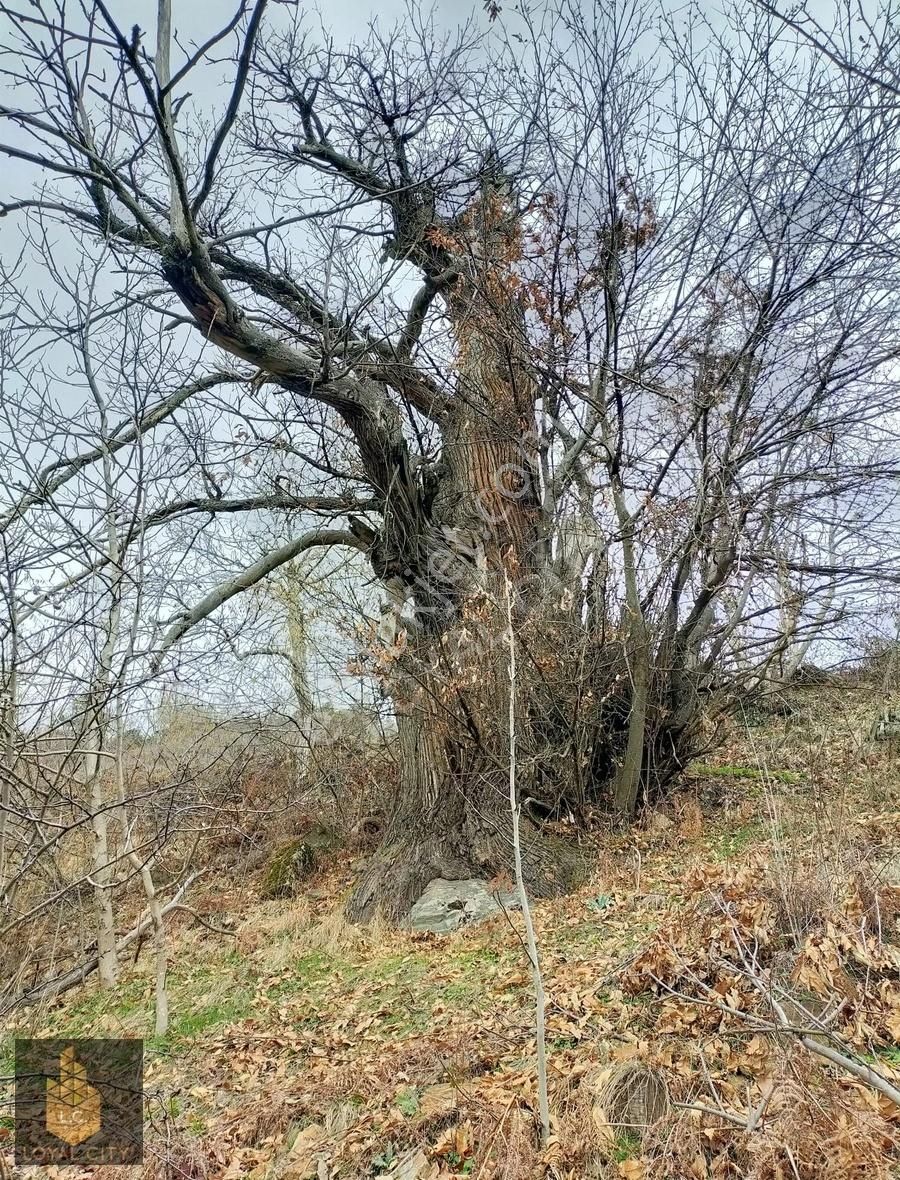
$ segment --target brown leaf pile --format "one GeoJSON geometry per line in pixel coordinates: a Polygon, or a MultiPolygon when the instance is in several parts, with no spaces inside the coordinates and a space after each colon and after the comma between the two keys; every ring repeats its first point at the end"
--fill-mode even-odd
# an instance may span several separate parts
{"type": "Polygon", "coordinates": [[[900,1072],[891,1062],[900,1028],[900,947],[897,940],[898,890],[866,887],[863,875],[851,875],[839,903],[825,913],[798,947],[792,929],[779,923],[779,899],[773,885],[773,865],[759,854],[735,868],[706,864],[688,873],[686,907],[667,921],[625,971],[621,982],[628,995],[652,998],[656,1044],[646,1059],[665,1070],[678,1114],[644,1145],[648,1176],[747,1177],[756,1180],[848,1180],[895,1175],[899,1157],[900,1108],[848,1072],[830,1064],[801,1043],[802,1035],[812,1035],[854,1060],[873,1063],[881,1075],[896,1085],[900,1072]]]}

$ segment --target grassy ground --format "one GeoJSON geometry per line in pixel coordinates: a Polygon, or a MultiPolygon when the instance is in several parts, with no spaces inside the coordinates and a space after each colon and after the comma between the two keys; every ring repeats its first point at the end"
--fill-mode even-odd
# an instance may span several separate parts
{"type": "MultiPolygon", "coordinates": [[[[798,947],[839,927],[853,873],[878,864],[900,834],[893,751],[859,747],[866,712],[845,695],[809,696],[798,716],[737,732],[664,814],[651,816],[641,830],[623,835],[597,833],[593,874],[579,893],[535,908],[548,1005],[547,1037],[554,1136],[547,1146],[537,1140],[533,993],[516,914],[446,937],[347,927],[340,915],[353,866],[336,864],[296,900],[264,902],[251,884],[215,892],[215,908],[236,918],[235,936],[216,935],[180,914],[172,920],[171,1027],[165,1038],[153,1036],[151,955],[145,950],[113,994],[86,987],[50,1009],[26,1012],[0,1045],[8,1071],[12,1034],[146,1037],[148,1116],[146,1165],[135,1176],[270,1180],[391,1175],[411,1180],[453,1176],[507,1177],[668,1176],[850,1177],[896,1175],[895,1109],[775,1033],[761,1039],[749,1020],[707,1019],[703,1006],[660,989],[646,963],[673,971],[673,953],[699,964],[719,936],[709,924],[711,896],[749,910],[771,948],[798,947]],[[664,1110],[652,1133],[610,1096],[610,1079],[629,1076],[662,1079],[664,1110]],[[800,1086],[823,1109],[834,1134],[827,1149],[783,1130],[800,1086]],[[738,1127],[734,1115],[771,1084],[775,1092],[757,1133],[738,1127]],[[847,1136],[879,1137],[874,1151],[847,1153],[847,1136]],[[724,1111],[714,1117],[689,1105],[724,1111]]],[[[844,1029],[859,1053],[900,1078],[900,1051],[880,1027],[844,1029]]],[[[716,982],[721,963],[707,957],[691,977],[716,982]]],[[[887,1005],[898,988],[887,969],[880,984],[887,1005]]],[[[880,937],[888,945],[897,933],[886,913],[880,937]]]]}

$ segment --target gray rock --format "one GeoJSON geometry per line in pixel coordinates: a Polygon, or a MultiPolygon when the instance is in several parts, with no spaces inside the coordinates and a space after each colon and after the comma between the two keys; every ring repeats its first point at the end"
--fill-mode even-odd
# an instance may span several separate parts
{"type": "Polygon", "coordinates": [[[667,908],[670,899],[666,894],[652,892],[644,895],[640,899],[641,904],[648,909],[659,910],[667,908]]]}
{"type": "Polygon", "coordinates": [[[464,925],[483,920],[506,909],[520,908],[517,896],[514,892],[491,893],[485,881],[474,879],[456,881],[438,878],[431,881],[421,896],[413,905],[408,916],[408,924],[413,930],[449,933],[464,925]]]}
{"type": "Polygon", "coordinates": [[[885,855],[874,863],[874,884],[878,887],[886,886],[896,888],[900,887],[900,852],[885,855]]]}
{"type": "Polygon", "coordinates": [[[900,711],[888,708],[883,710],[877,719],[873,722],[870,732],[871,737],[876,741],[884,741],[893,739],[900,736],[900,711]]]}

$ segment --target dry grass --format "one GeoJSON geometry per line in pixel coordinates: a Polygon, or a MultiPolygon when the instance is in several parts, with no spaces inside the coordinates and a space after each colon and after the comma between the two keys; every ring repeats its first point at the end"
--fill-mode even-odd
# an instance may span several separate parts
{"type": "Polygon", "coordinates": [[[397,932],[387,930],[382,922],[377,919],[367,926],[355,925],[347,921],[342,906],[326,908],[302,898],[281,902],[263,902],[254,907],[252,915],[240,925],[236,934],[236,948],[240,954],[253,956],[262,973],[276,973],[297,957],[298,946],[307,954],[322,953],[329,956],[368,955],[378,952],[397,932]]]}
{"type": "MultiPolygon", "coordinates": [[[[772,1020],[772,1005],[749,979],[741,948],[750,948],[764,979],[792,991],[796,1013],[829,1011],[847,998],[831,1027],[844,1044],[893,1078],[900,995],[899,905],[880,867],[900,840],[900,814],[892,801],[897,769],[889,750],[859,750],[862,705],[835,707],[829,718],[810,695],[805,713],[735,737],[722,753],[722,766],[753,767],[757,776],[716,778],[718,807],[702,806],[704,783],[669,810],[667,824],[620,836],[602,834],[596,875],[577,893],[535,909],[547,985],[553,1141],[543,1151],[537,1133],[531,986],[517,931],[500,918],[445,940],[348,925],[342,915],[352,867],[341,858],[295,901],[260,902],[251,885],[210,889],[207,909],[240,916],[235,939],[217,938],[182,915],[172,922],[174,1016],[203,1015],[203,1021],[156,1057],[153,1084],[163,1109],[148,1130],[147,1180],[299,1179],[301,1149],[313,1144],[314,1171],[333,1180],[399,1175],[400,1160],[418,1158],[428,1179],[473,1176],[490,1180],[885,1180],[899,1164],[898,1113],[863,1084],[804,1049],[791,1035],[757,1027],[759,1016],[772,1020]],[[746,1123],[763,1102],[765,1108],[751,1131],[746,1123]]],[[[127,1014],[101,1003],[85,1017],[86,997],[73,997],[65,1009],[41,1013],[42,1027],[64,1028],[77,1014],[81,1031],[146,1026],[148,965],[144,958],[125,979],[144,998],[127,1014]]]]}

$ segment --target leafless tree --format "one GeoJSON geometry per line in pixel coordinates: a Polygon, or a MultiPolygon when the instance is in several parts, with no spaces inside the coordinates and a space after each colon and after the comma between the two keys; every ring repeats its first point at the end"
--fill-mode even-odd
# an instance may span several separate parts
{"type": "Polygon", "coordinates": [[[759,7],[816,52],[857,81],[862,81],[869,87],[876,105],[884,102],[895,105],[900,98],[900,29],[896,8],[890,3],[870,7],[858,2],[844,0],[830,12],[816,14],[808,3],[781,9],[767,0],[755,0],[759,7]]]}
{"type": "MultiPolygon", "coordinates": [[[[505,578],[513,581],[521,657],[519,790],[540,801],[613,799],[623,814],[666,785],[697,746],[704,706],[766,683],[774,659],[842,617],[854,587],[889,574],[897,450],[896,107],[871,102],[870,83],[810,54],[776,16],[731,11],[723,32],[696,21],[686,31],[633,0],[602,12],[562,0],[446,35],[414,8],[403,25],[341,48],[282,7],[255,0],[174,63],[167,3],[154,38],[119,25],[103,0],[66,12],[42,1],[12,14],[4,154],[24,169],[25,190],[4,208],[52,273],[60,240],[106,268],[89,317],[76,291],[65,314],[35,303],[25,277],[9,266],[10,336],[28,382],[40,371],[39,351],[102,323],[129,389],[172,387],[74,450],[35,462],[52,443],[21,397],[7,428],[25,479],[9,490],[3,536],[37,538],[52,516],[52,554],[83,545],[66,584],[116,576],[117,561],[78,512],[87,472],[122,450],[155,447],[157,468],[136,478],[139,527],[116,526],[116,543],[152,552],[158,578],[140,586],[142,674],[158,676],[179,653],[208,654],[213,622],[248,590],[303,554],[342,546],[383,590],[382,624],[363,658],[394,703],[402,783],[384,839],[350,901],[351,915],[401,914],[433,876],[490,875],[512,864],[512,836],[505,798],[505,578]],[[282,533],[248,563],[222,523],[262,514],[282,533]],[[225,55],[231,66],[228,95],[212,115],[196,97],[225,55]]],[[[578,870],[573,853],[523,822],[521,850],[527,885],[540,896],[565,887],[578,870]]]]}

